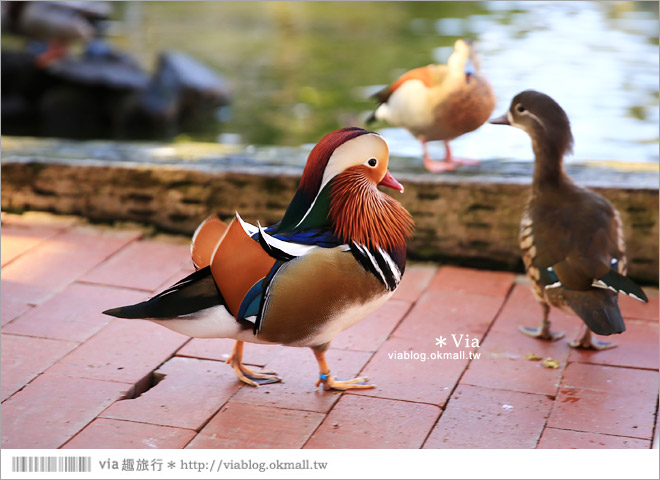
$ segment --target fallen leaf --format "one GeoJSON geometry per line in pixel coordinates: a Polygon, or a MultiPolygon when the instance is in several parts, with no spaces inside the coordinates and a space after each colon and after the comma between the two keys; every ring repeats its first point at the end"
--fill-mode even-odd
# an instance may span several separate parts
{"type": "Polygon", "coordinates": [[[559,368],[560,365],[558,361],[553,359],[549,357],[547,357],[543,362],[543,366],[547,368],[551,368],[555,369],[559,368]]]}
{"type": "Polygon", "coordinates": [[[528,353],[523,357],[527,360],[532,361],[537,361],[542,359],[542,357],[535,355],[537,354],[532,353],[528,353]]]}

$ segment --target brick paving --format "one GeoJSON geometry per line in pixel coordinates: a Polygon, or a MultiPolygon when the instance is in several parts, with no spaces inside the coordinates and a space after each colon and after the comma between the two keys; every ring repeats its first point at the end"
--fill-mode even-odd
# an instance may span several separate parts
{"type": "Polygon", "coordinates": [[[2,448],[571,448],[658,448],[658,289],[646,288],[651,301],[645,305],[620,295],[620,303],[629,330],[611,339],[619,347],[603,352],[575,351],[566,344],[578,334],[581,324],[577,317],[552,310],[553,329],[566,331],[566,338],[551,344],[525,337],[516,331],[519,324],[536,326],[542,313],[523,277],[509,273],[427,264],[410,264],[399,291],[383,308],[337,338],[327,355],[332,371],[342,379],[359,374],[369,376],[377,389],[341,393],[316,390],[317,366],[310,349],[246,344],[245,363],[277,371],[285,382],[253,388],[239,382],[226,361],[234,342],[224,339],[191,339],[146,321],[113,319],[99,314],[104,308],[143,300],[191,271],[186,238],[145,238],[139,229],[90,226],[75,217],[3,214],[1,235],[2,403],[2,448]],[[406,356],[426,354],[426,360],[390,358],[394,354],[406,356]],[[435,352],[456,354],[454,359],[430,359],[435,352]],[[558,369],[543,366],[546,357],[556,361],[558,369]],[[449,341],[443,346],[435,343],[443,335],[449,341]],[[525,358],[533,353],[539,360],[525,358]]]}

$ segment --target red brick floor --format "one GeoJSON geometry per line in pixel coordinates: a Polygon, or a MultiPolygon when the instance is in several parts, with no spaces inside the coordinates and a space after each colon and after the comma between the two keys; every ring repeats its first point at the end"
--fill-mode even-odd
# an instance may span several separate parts
{"type": "Polygon", "coordinates": [[[139,301],[171,284],[191,270],[186,238],[146,238],[137,230],[91,227],[77,218],[29,214],[21,216],[3,213],[1,234],[2,406],[2,448],[589,448],[658,448],[658,291],[646,288],[651,301],[645,305],[622,296],[620,303],[629,329],[613,339],[619,347],[603,352],[575,351],[566,342],[576,336],[582,324],[577,317],[552,310],[553,329],[566,331],[566,338],[550,344],[518,334],[518,324],[536,325],[542,313],[523,278],[514,274],[428,264],[409,264],[400,289],[385,306],[335,339],[327,356],[332,372],[341,378],[367,374],[377,389],[326,393],[314,387],[318,367],[309,349],[246,344],[244,363],[277,371],[285,382],[253,388],[239,382],[226,362],[234,342],[226,339],[191,339],[146,321],[113,319],[99,313],[106,308],[139,301]],[[555,360],[557,368],[544,367],[545,359],[555,360]],[[444,336],[447,344],[435,344],[444,336]]]}

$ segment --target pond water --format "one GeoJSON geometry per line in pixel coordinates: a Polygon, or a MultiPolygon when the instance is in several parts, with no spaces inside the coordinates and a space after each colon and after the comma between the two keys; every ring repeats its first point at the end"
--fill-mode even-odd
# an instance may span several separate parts
{"type": "MultiPolygon", "coordinates": [[[[612,160],[636,162],[658,162],[658,29],[658,2],[562,2],[494,1],[490,2],[137,2],[116,4],[113,43],[135,55],[148,69],[153,69],[158,51],[169,48],[185,51],[221,72],[233,86],[233,104],[217,113],[220,120],[208,133],[188,133],[191,138],[246,144],[297,145],[314,143],[328,131],[347,125],[361,125],[374,105],[367,96],[411,68],[447,60],[456,38],[467,36],[478,40],[484,70],[499,97],[494,115],[505,112],[513,95],[529,87],[547,93],[562,105],[571,119],[575,141],[574,160],[612,160]]],[[[532,156],[528,135],[514,128],[487,125],[452,142],[455,155],[481,159],[529,160],[532,156]]],[[[384,135],[394,155],[419,159],[422,148],[407,131],[378,123],[372,127],[384,135]]],[[[441,158],[445,151],[441,142],[431,144],[431,154],[441,158]]]]}

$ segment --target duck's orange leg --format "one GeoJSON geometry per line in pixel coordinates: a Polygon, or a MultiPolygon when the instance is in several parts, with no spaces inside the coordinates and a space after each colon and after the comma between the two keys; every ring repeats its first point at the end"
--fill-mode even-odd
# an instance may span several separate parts
{"type": "Polygon", "coordinates": [[[325,352],[330,344],[326,344],[321,346],[312,348],[319,365],[320,373],[320,377],[316,384],[317,387],[323,384],[325,390],[331,390],[364,389],[373,388],[376,386],[368,383],[367,385],[368,377],[359,377],[347,380],[338,380],[333,376],[330,375],[330,371],[325,356],[325,352]]]}
{"type": "Polygon", "coordinates": [[[436,173],[448,171],[453,171],[457,168],[454,163],[446,159],[443,161],[437,161],[430,158],[428,151],[426,139],[421,135],[417,138],[421,143],[423,148],[424,158],[424,165],[427,170],[432,173],[436,173]]]}
{"type": "Polygon", "coordinates": [[[244,341],[236,341],[233,351],[226,363],[232,366],[238,378],[245,383],[255,387],[260,385],[280,382],[282,380],[277,375],[277,373],[270,371],[258,371],[250,370],[242,364],[244,341]]]}

